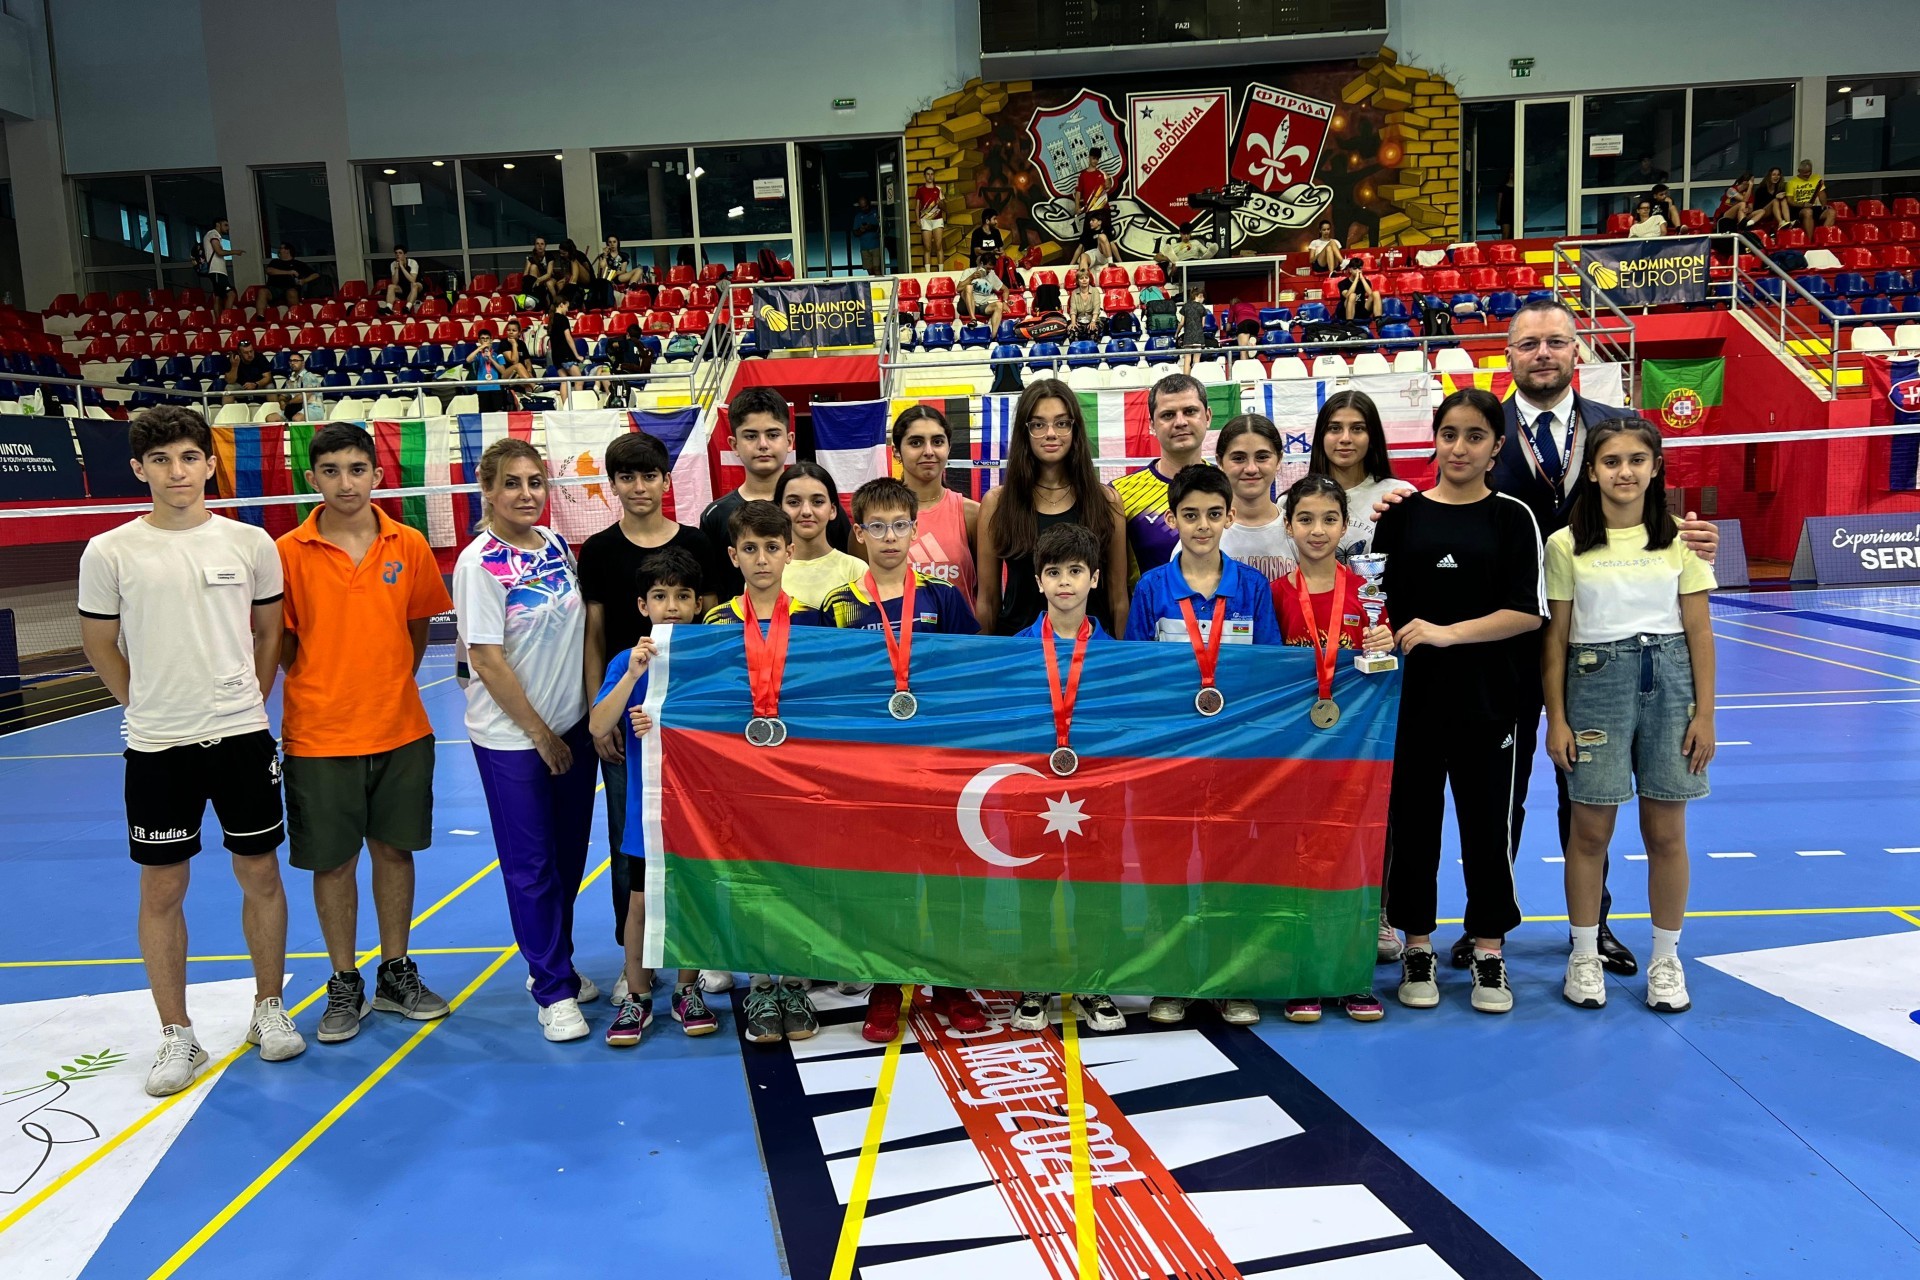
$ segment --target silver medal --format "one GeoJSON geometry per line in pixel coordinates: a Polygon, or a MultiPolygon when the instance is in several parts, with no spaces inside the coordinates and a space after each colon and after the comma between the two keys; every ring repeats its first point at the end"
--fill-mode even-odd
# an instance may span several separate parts
{"type": "Polygon", "coordinates": [[[745,736],[749,744],[759,747],[777,747],[787,739],[787,728],[779,717],[754,716],[746,723],[745,736]]]}
{"type": "Polygon", "coordinates": [[[1078,756],[1070,746],[1060,746],[1051,753],[1048,759],[1049,767],[1054,774],[1061,777],[1070,776],[1076,772],[1079,766],[1078,756]]]}
{"type": "Polygon", "coordinates": [[[917,698],[911,691],[899,690],[892,694],[887,703],[887,710],[892,717],[898,720],[912,719],[917,713],[918,705],[917,698]]]}
{"type": "Polygon", "coordinates": [[[1224,696],[1215,686],[1202,686],[1195,694],[1194,704],[1199,714],[1206,717],[1217,716],[1224,709],[1224,696]]]}

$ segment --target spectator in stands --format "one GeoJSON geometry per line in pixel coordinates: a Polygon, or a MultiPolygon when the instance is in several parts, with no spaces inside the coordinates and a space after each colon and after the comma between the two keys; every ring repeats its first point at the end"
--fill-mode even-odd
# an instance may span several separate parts
{"type": "Polygon", "coordinates": [[[532,249],[523,261],[521,292],[538,298],[548,296],[547,282],[554,265],[554,255],[549,253],[546,238],[536,235],[532,249]]]}
{"type": "Polygon", "coordinates": [[[582,353],[579,340],[572,334],[570,314],[572,302],[563,295],[555,301],[549,313],[547,321],[548,363],[565,375],[578,375],[581,370],[580,364],[582,353]]]}
{"type": "MultiPolygon", "coordinates": [[[[1179,327],[1176,345],[1182,348],[1216,348],[1218,343],[1213,333],[1206,329],[1205,320],[1210,311],[1206,303],[1204,284],[1195,282],[1179,306],[1179,327]]],[[[1197,357],[1190,355],[1185,358],[1186,370],[1191,373],[1191,365],[1197,357]]]]}
{"type": "MultiPolygon", "coordinates": [[[[606,339],[607,373],[618,376],[644,375],[650,372],[655,358],[652,350],[639,341],[637,332],[630,329],[624,332],[609,334],[606,339]]],[[[608,386],[605,402],[608,407],[625,407],[633,404],[633,392],[644,387],[645,383],[611,382],[608,386]]]]}
{"type": "Polygon", "coordinates": [[[1657,182],[1646,195],[1640,198],[1651,205],[1653,212],[1663,218],[1667,227],[1677,229],[1683,225],[1677,205],[1671,196],[1669,187],[1663,182],[1657,182]]]}
{"type": "Polygon", "coordinates": [[[1768,170],[1764,181],[1754,186],[1751,197],[1751,214],[1746,225],[1759,230],[1764,222],[1771,220],[1777,229],[1784,229],[1791,221],[1785,181],[1781,169],[1776,166],[1768,170]]]}
{"type": "Polygon", "coordinates": [[[1750,172],[1743,171],[1723,193],[1713,217],[1716,232],[1729,233],[1744,230],[1753,212],[1752,202],[1754,179],[1750,172]]]}
{"type": "Polygon", "coordinates": [[[1102,293],[1088,273],[1082,272],[1069,298],[1067,310],[1072,327],[1069,333],[1069,341],[1099,341],[1104,334],[1105,325],[1102,293]]]}
{"type": "Polygon", "coordinates": [[[593,270],[594,306],[609,307],[615,306],[617,290],[633,282],[638,273],[632,269],[622,250],[618,237],[610,236],[605,239],[601,253],[594,259],[593,270]]]}
{"type": "Polygon", "coordinates": [[[1640,158],[1634,175],[1636,182],[1650,189],[1657,185],[1665,183],[1669,176],[1667,171],[1655,167],[1651,155],[1643,154],[1640,158]]]}
{"type": "Polygon", "coordinates": [[[1103,148],[1093,147],[1088,152],[1086,164],[1076,177],[1076,208],[1083,215],[1108,207],[1109,179],[1101,166],[1103,148]]]}
{"type": "Polygon", "coordinates": [[[1628,236],[1632,238],[1651,238],[1667,235],[1669,228],[1666,219],[1656,211],[1651,200],[1643,196],[1636,202],[1633,214],[1633,221],[1628,231],[1628,236]]]}
{"type": "Polygon", "coordinates": [[[1789,216],[1801,223],[1803,229],[1810,235],[1816,225],[1833,226],[1834,214],[1829,206],[1823,178],[1814,172],[1811,159],[1803,159],[1798,166],[1794,177],[1785,182],[1789,216]]]}
{"type": "Polygon", "coordinates": [[[1512,240],[1514,229],[1514,171],[1510,168],[1501,187],[1496,192],[1496,221],[1498,234],[1502,240],[1512,240]]]}
{"type": "Polygon", "coordinates": [[[1177,269],[1182,263],[1207,259],[1215,255],[1216,249],[1214,245],[1194,239],[1192,231],[1192,222],[1183,223],[1177,235],[1163,240],[1153,257],[1168,275],[1170,285],[1178,280],[1177,269]]]}
{"type": "Polygon", "coordinates": [[[1344,260],[1344,248],[1340,240],[1335,236],[1333,224],[1330,219],[1321,219],[1316,237],[1308,244],[1309,270],[1321,270],[1332,276],[1340,271],[1344,260]]]}
{"type": "Polygon", "coordinates": [[[1086,212],[1075,267],[1082,272],[1088,272],[1106,263],[1117,260],[1117,252],[1110,236],[1110,212],[1105,206],[1086,212]]]}
{"type": "Polygon", "coordinates": [[[956,300],[959,313],[969,319],[983,319],[991,327],[997,327],[1004,311],[1003,295],[1005,286],[998,274],[993,271],[990,259],[980,259],[971,271],[959,281],[956,300]]]}
{"type": "Polygon", "coordinates": [[[499,351],[503,367],[503,376],[510,379],[529,379],[533,377],[533,356],[517,319],[508,319],[501,337],[499,351]]]}
{"type": "Polygon", "coordinates": [[[415,306],[422,292],[423,284],[419,262],[410,258],[406,245],[395,245],[394,258],[389,264],[387,289],[385,302],[386,310],[391,312],[403,305],[408,312],[415,306]]]}
{"type": "Polygon", "coordinates": [[[471,367],[473,380],[480,384],[477,389],[478,409],[483,413],[506,411],[509,407],[509,395],[501,386],[501,380],[506,374],[506,366],[496,342],[491,335],[484,332],[478,335],[474,350],[468,357],[466,363],[471,367]]]}
{"type": "Polygon", "coordinates": [[[307,368],[305,353],[296,351],[289,355],[289,372],[282,385],[286,393],[279,399],[287,421],[318,420],[321,404],[319,395],[309,393],[306,389],[317,389],[323,385],[323,376],[307,368]]]}
{"type": "Polygon", "coordinates": [[[237,295],[232,284],[232,258],[244,255],[244,250],[234,249],[231,244],[229,223],[226,217],[219,217],[202,238],[201,252],[208,276],[208,287],[215,311],[228,306],[237,305],[237,295]]]}
{"type": "Polygon", "coordinates": [[[280,297],[286,306],[293,306],[301,300],[305,289],[319,279],[318,273],[309,266],[296,258],[290,244],[283,242],[278,246],[278,256],[269,260],[265,269],[267,294],[271,297],[280,297]]]}
{"type": "Polygon", "coordinates": [[[1367,278],[1360,259],[1350,257],[1344,264],[1343,269],[1345,273],[1339,284],[1339,315],[1344,320],[1366,322],[1378,317],[1381,311],[1383,301],[1378,291],[1367,278]]]}
{"type": "MultiPolygon", "coordinates": [[[[242,338],[238,344],[233,366],[228,379],[229,390],[223,399],[224,404],[240,402],[242,398],[234,393],[239,390],[255,391],[273,388],[274,382],[271,366],[265,356],[258,352],[250,338],[242,338]]],[[[257,407],[261,400],[255,397],[246,397],[243,402],[250,407],[257,407]]]]}
{"type": "Polygon", "coordinates": [[[935,168],[930,165],[924,168],[922,185],[915,190],[916,214],[920,230],[926,270],[933,271],[940,269],[943,252],[941,241],[944,228],[944,192],[935,177],[935,168]]]}
{"type": "Polygon", "coordinates": [[[571,239],[563,239],[558,251],[550,256],[549,268],[545,280],[545,288],[550,305],[565,300],[575,307],[585,304],[594,278],[591,265],[583,253],[571,239]]]}
{"type": "Polygon", "coordinates": [[[857,201],[851,233],[858,247],[865,272],[870,276],[883,275],[883,258],[879,215],[868,195],[862,194],[857,201]]]}
{"type": "Polygon", "coordinates": [[[969,250],[971,260],[977,264],[984,262],[996,266],[1006,247],[1005,235],[998,223],[998,209],[991,204],[984,209],[982,224],[971,234],[969,250]]]}

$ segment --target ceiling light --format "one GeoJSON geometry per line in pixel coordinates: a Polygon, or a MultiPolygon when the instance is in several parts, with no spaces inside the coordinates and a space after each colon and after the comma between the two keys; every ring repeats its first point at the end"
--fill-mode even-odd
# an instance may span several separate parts
{"type": "Polygon", "coordinates": [[[392,176],[396,174],[397,170],[389,167],[382,170],[384,175],[392,176]]]}
{"type": "Polygon", "coordinates": [[[512,162],[506,162],[501,166],[505,170],[513,170],[517,166],[512,162]]]}
{"type": "Polygon", "coordinates": [[[689,176],[694,179],[704,176],[705,171],[703,167],[696,165],[689,176]]]}
{"type": "Polygon", "coordinates": [[[446,162],[443,160],[435,160],[431,162],[433,167],[444,167],[446,162]]]}
{"type": "Polygon", "coordinates": [[[1851,93],[1851,85],[1843,85],[1837,87],[1836,92],[1842,94],[1851,93]]]}
{"type": "Polygon", "coordinates": [[[554,153],[553,158],[557,161],[564,160],[564,153],[554,153]]]}
{"type": "Polygon", "coordinates": [[[731,219],[736,218],[742,218],[744,215],[744,206],[733,206],[728,211],[727,217],[731,219]]]}

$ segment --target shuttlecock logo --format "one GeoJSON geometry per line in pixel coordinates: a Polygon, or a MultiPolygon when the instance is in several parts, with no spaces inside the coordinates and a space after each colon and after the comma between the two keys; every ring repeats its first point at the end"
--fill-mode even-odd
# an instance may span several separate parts
{"type": "Polygon", "coordinates": [[[1604,290],[1612,290],[1620,284],[1618,273],[1613,267],[1600,263],[1592,263],[1589,268],[1589,276],[1593,283],[1604,290]]]}
{"type": "Polygon", "coordinates": [[[789,322],[784,312],[769,304],[762,304],[759,310],[759,317],[769,330],[778,333],[786,332],[789,327],[789,322]]]}

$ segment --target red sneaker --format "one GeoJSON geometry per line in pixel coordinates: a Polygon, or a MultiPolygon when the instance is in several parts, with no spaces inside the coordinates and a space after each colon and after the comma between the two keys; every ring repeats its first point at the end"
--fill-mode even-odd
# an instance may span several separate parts
{"type": "Polygon", "coordinates": [[[884,1044],[889,1043],[898,1035],[901,1010],[901,996],[899,985],[882,983],[874,985],[870,995],[868,1011],[862,1027],[862,1036],[867,1041],[884,1044]]]}
{"type": "Polygon", "coordinates": [[[950,1027],[956,1032],[969,1033],[984,1030],[988,1024],[985,1012],[968,992],[961,989],[937,986],[934,990],[934,1008],[936,1012],[945,1016],[950,1027]]]}

